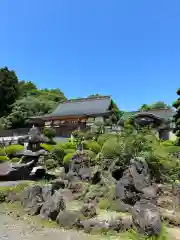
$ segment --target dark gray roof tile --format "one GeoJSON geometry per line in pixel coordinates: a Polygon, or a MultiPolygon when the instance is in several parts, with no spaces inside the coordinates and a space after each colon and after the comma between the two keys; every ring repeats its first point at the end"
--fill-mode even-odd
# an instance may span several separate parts
{"type": "Polygon", "coordinates": [[[108,112],[111,102],[111,98],[108,96],[103,96],[105,97],[92,98],[88,98],[73,100],[71,102],[71,100],[60,103],[58,107],[52,112],[51,116],[71,116],[85,115],[102,114],[108,112]]]}

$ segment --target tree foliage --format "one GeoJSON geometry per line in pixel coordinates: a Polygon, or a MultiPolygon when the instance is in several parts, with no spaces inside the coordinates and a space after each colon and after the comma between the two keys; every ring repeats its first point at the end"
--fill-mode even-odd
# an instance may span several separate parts
{"type": "Polygon", "coordinates": [[[15,72],[11,70],[10,70],[6,67],[2,68],[0,68],[0,107],[0,117],[1,117],[8,114],[10,112],[11,108],[11,106],[18,97],[18,90],[19,86],[18,83],[18,79],[15,72]]]}
{"type": "Polygon", "coordinates": [[[10,71],[7,67],[0,69],[0,100],[1,104],[0,109],[0,128],[6,128],[4,129],[13,128],[17,128],[24,127],[27,122],[29,117],[34,116],[38,116],[43,115],[52,111],[57,105],[61,101],[66,99],[63,92],[59,89],[38,89],[34,83],[30,81],[18,81],[18,77],[16,75],[14,71],[10,71]]]}
{"type": "Polygon", "coordinates": [[[175,125],[174,132],[178,138],[177,142],[179,146],[180,144],[180,89],[177,90],[177,95],[179,96],[177,100],[173,103],[173,107],[176,109],[176,115],[175,113],[174,119],[175,125]]]}
{"type": "Polygon", "coordinates": [[[157,101],[159,102],[156,102],[152,104],[144,104],[140,107],[139,111],[145,111],[159,109],[170,109],[171,107],[162,101],[157,101]]]}

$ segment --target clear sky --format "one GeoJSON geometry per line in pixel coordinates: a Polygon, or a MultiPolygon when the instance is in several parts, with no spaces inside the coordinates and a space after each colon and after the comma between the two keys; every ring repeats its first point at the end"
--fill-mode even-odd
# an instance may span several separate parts
{"type": "Polygon", "coordinates": [[[0,67],[7,66],[11,69],[14,69],[21,80],[30,80],[36,83],[38,87],[49,88],[60,88],[68,98],[83,97],[96,93],[111,95],[121,109],[126,110],[136,110],[142,103],[150,103],[161,100],[169,104],[176,99],[176,90],[180,85],[180,0],[0,0],[0,20],[1,24],[0,45],[0,67]]]}

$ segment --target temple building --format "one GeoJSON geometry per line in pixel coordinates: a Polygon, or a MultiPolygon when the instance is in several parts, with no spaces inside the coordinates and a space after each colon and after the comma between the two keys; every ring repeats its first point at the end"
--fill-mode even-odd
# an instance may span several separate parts
{"type": "Polygon", "coordinates": [[[173,109],[169,108],[170,109],[157,109],[146,111],[141,111],[128,112],[124,113],[123,117],[121,118],[124,120],[126,120],[130,118],[133,120],[135,126],[148,126],[148,125],[152,127],[152,129],[157,137],[158,138],[164,140],[175,140],[176,138],[175,134],[173,132],[174,124],[172,121],[173,117],[175,113],[173,109]]]}
{"type": "Polygon", "coordinates": [[[31,117],[30,119],[32,124],[41,127],[51,127],[56,128],[57,135],[63,137],[70,137],[72,132],[77,129],[79,129],[83,131],[88,129],[95,121],[103,121],[111,116],[113,106],[113,102],[110,96],[97,96],[99,97],[82,98],[64,101],[60,103],[58,107],[50,114],[47,114],[43,116],[31,117]]]}

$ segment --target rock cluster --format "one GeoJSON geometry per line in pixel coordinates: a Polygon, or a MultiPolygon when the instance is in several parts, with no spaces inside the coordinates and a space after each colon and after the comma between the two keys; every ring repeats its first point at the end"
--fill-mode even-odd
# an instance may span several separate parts
{"type": "MultiPolygon", "coordinates": [[[[97,213],[97,208],[98,200],[107,195],[108,187],[111,188],[111,182],[105,181],[99,168],[90,168],[87,163],[85,155],[78,154],[69,167],[69,171],[59,178],[52,181],[50,185],[44,186],[37,185],[28,187],[20,196],[15,196],[13,195],[8,197],[9,201],[15,201],[19,200],[24,208],[29,214],[38,215],[44,219],[50,219],[65,227],[74,227],[86,230],[86,232],[104,230],[108,230],[123,231],[132,228],[143,234],[150,236],[155,236],[160,234],[162,226],[161,225],[161,216],[158,205],[157,196],[158,188],[154,185],[151,182],[147,164],[143,158],[136,158],[131,160],[130,165],[124,172],[119,180],[113,182],[116,182],[114,196],[110,196],[118,203],[118,207],[121,212],[128,212],[128,214],[117,216],[108,220],[99,219],[97,213]],[[85,203],[80,205],[78,209],[72,209],[68,207],[71,202],[76,199],[81,200],[85,203]]],[[[178,187],[173,187],[178,197],[180,191],[178,187]]]]}

